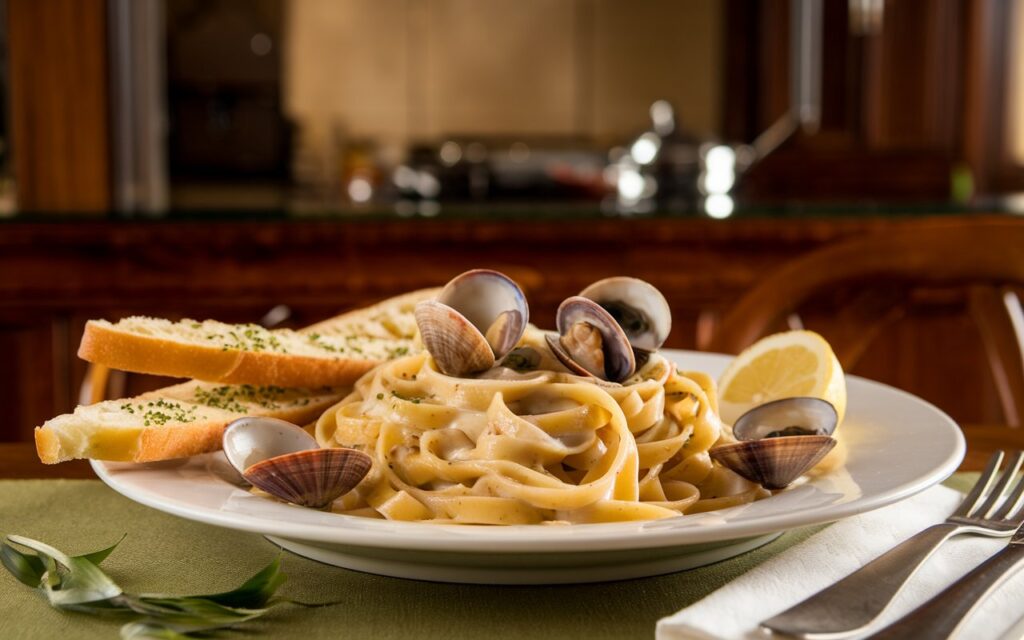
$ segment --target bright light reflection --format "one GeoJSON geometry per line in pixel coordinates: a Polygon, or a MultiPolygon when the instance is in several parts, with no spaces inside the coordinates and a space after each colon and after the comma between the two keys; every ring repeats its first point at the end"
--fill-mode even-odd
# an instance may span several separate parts
{"type": "Polygon", "coordinates": [[[441,162],[447,166],[454,166],[462,157],[462,150],[459,144],[453,141],[446,141],[441,146],[439,150],[439,155],[441,162]]]}
{"type": "Polygon", "coordinates": [[[356,177],[349,182],[347,190],[349,196],[352,201],[359,203],[363,203],[369,201],[373,194],[373,188],[370,182],[364,178],[356,177]]]}
{"type": "Polygon", "coordinates": [[[630,150],[630,154],[635,162],[639,164],[644,165],[651,163],[655,158],[660,148],[661,142],[660,138],[655,134],[651,132],[646,132],[639,137],[633,144],[630,150]]]}
{"type": "Polygon", "coordinates": [[[703,185],[705,193],[714,194],[723,194],[728,192],[732,187],[735,181],[735,177],[732,172],[718,171],[716,172],[708,171],[704,177],[703,185]]]}
{"type": "Polygon", "coordinates": [[[409,167],[404,165],[400,165],[394,170],[393,177],[393,182],[399,189],[406,190],[411,190],[416,187],[417,179],[417,175],[416,171],[409,167]]]}
{"type": "Polygon", "coordinates": [[[653,122],[655,130],[662,135],[668,135],[673,131],[675,126],[674,119],[674,110],[670,103],[665,100],[657,100],[650,106],[650,115],[653,122]]]}
{"type": "Polygon", "coordinates": [[[735,173],[736,153],[732,148],[724,145],[717,145],[707,150],[704,156],[704,172],[700,186],[703,192],[709,194],[726,194],[733,186],[735,182],[735,173]]]}
{"type": "Polygon", "coordinates": [[[441,192],[441,185],[438,179],[432,174],[427,171],[419,171],[416,182],[416,190],[423,198],[435,198],[441,192]]]}
{"type": "Polygon", "coordinates": [[[621,198],[628,201],[636,201],[642,196],[645,186],[644,179],[636,169],[622,169],[619,174],[617,184],[618,191],[621,198]]]}
{"type": "Polygon", "coordinates": [[[705,158],[706,167],[709,172],[732,171],[735,165],[736,157],[735,151],[730,147],[723,145],[719,145],[711,148],[707,151],[705,158]]]}
{"type": "Polygon", "coordinates": [[[706,213],[712,218],[721,219],[727,218],[733,213],[734,207],[734,201],[730,196],[722,194],[713,194],[706,197],[704,205],[706,213]]]}

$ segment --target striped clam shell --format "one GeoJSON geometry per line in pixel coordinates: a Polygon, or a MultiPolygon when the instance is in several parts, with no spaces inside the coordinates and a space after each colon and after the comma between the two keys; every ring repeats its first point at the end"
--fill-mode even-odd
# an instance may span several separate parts
{"type": "Polygon", "coordinates": [[[368,473],[372,464],[371,457],[360,451],[343,448],[327,448],[306,450],[273,457],[254,464],[246,469],[243,475],[248,482],[268,493],[287,502],[306,507],[321,508],[354,488],[368,473]]]}
{"type": "Polygon", "coordinates": [[[417,305],[414,313],[424,346],[434,359],[441,371],[447,375],[459,377],[491,368],[495,363],[494,353],[485,336],[455,309],[436,301],[424,301],[417,305]]]}
{"type": "Polygon", "coordinates": [[[709,450],[711,458],[749,480],[772,490],[782,489],[813,467],[836,445],[836,440],[828,435],[803,435],[766,438],[758,440],[746,440],[731,444],[717,446],[709,450]]]}
{"type": "Polygon", "coordinates": [[[446,284],[435,300],[422,302],[415,308],[415,317],[425,348],[433,357],[440,370],[447,375],[459,377],[480,372],[490,368],[518,344],[524,333],[529,320],[529,307],[522,289],[509,277],[499,272],[485,269],[475,269],[458,275],[446,284]]]}

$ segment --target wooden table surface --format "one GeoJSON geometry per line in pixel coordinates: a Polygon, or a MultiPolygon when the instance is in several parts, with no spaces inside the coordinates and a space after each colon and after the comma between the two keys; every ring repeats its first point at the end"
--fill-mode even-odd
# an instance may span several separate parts
{"type": "MultiPolygon", "coordinates": [[[[88,462],[79,460],[55,465],[45,465],[39,462],[32,443],[0,443],[0,479],[61,478],[96,478],[88,462]]],[[[1001,425],[965,425],[964,431],[967,442],[967,453],[959,471],[980,471],[991,453],[999,449],[1024,449],[1024,429],[1014,429],[1001,425]]]]}

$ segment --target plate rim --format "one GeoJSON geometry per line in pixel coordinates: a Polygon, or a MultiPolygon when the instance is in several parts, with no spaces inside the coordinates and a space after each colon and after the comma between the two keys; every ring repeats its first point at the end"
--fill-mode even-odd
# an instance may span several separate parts
{"type": "MultiPolygon", "coordinates": [[[[868,496],[788,513],[766,515],[744,521],[732,521],[719,526],[676,528],[664,525],[647,528],[645,524],[666,522],[665,520],[571,525],[565,528],[524,525],[509,527],[491,527],[476,525],[439,525],[385,521],[335,514],[331,516],[359,527],[332,526],[283,520],[193,506],[186,502],[159,495],[118,479],[104,461],[90,460],[91,466],[105,484],[127,498],[148,507],[186,519],[225,528],[310,542],[385,549],[396,548],[411,550],[474,553],[514,552],[529,553],[617,550],[684,546],[742,539],[796,528],[833,522],[904,500],[939,483],[956,471],[966,452],[966,444],[962,431],[955,421],[932,403],[899,388],[849,374],[847,378],[885,393],[893,393],[934,413],[953,438],[953,445],[941,464],[915,479],[868,496]],[[524,537],[522,531],[569,531],[573,533],[524,537]],[[436,533],[443,531],[454,535],[416,535],[425,531],[436,533]]],[[[733,358],[727,354],[671,349],[662,352],[674,360],[685,357],[733,358]]],[[[281,504],[285,508],[302,508],[281,504]]]]}

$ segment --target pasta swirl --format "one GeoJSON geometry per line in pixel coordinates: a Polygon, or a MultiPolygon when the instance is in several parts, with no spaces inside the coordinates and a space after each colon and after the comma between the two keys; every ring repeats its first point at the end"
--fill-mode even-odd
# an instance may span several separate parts
{"type": "MultiPolygon", "coordinates": [[[[333,505],[337,512],[392,519],[479,524],[575,523],[657,519],[750,501],[768,494],[762,488],[712,464],[706,452],[721,436],[714,382],[705,374],[677,372],[673,364],[655,353],[633,377],[619,386],[573,375],[543,352],[540,369],[526,374],[499,367],[474,379],[442,375],[431,357],[424,353],[384,363],[358,380],[352,393],[321,416],[315,427],[316,440],[323,447],[345,446],[366,451],[374,459],[372,470],[356,489],[333,505]]],[[[534,330],[525,341],[542,353],[544,348],[534,330]]]]}

